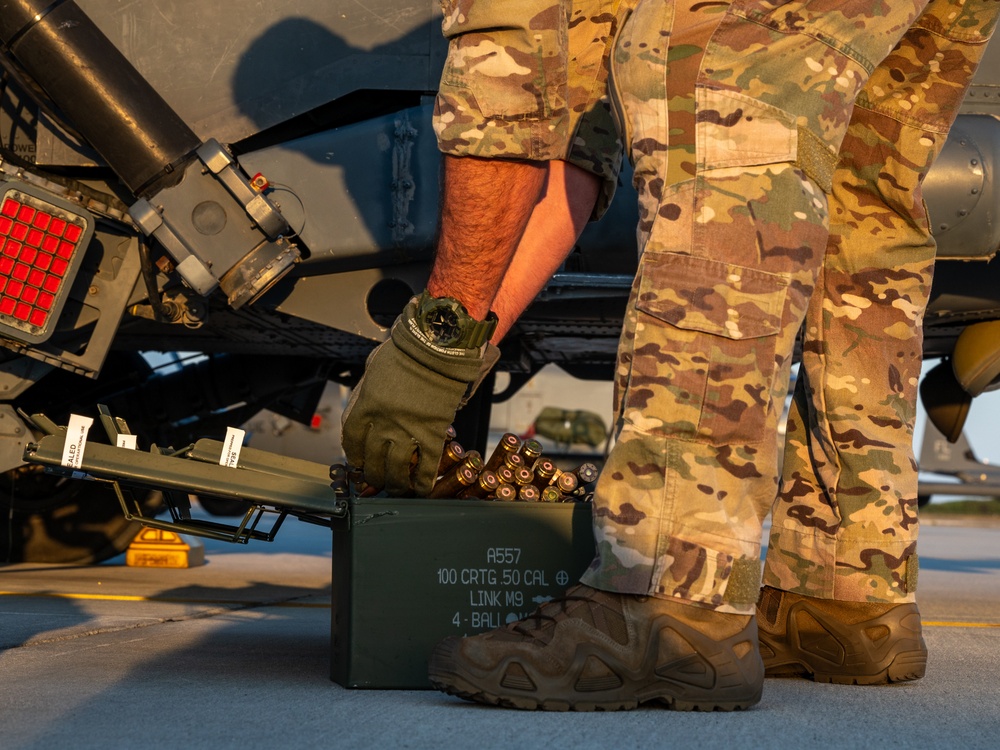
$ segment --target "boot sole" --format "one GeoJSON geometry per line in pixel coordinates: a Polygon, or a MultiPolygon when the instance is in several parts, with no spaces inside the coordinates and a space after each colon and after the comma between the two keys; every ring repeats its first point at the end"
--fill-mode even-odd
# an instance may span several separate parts
{"type": "Polygon", "coordinates": [[[538,700],[528,697],[504,695],[496,695],[480,690],[456,674],[448,677],[433,677],[429,680],[435,689],[471,702],[525,710],[535,710],[565,712],[570,711],[583,712],[633,710],[646,703],[659,702],[669,710],[710,712],[715,711],[729,712],[748,709],[760,701],[762,691],[758,691],[756,695],[744,701],[723,702],[717,701],[695,701],[666,696],[658,696],[642,700],[598,701],[594,702],[584,701],[538,700]]]}
{"type": "Polygon", "coordinates": [[[827,671],[815,671],[807,664],[800,663],[769,666],[765,669],[765,677],[804,677],[820,683],[855,685],[876,685],[917,680],[925,676],[927,655],[920,652],[911,652],[898,655],[887,668],[876,673],[870,674],[842,673],[827,671]]]}
{"type": "Polygon", "coordinates": [[[838,664],[798,644],[798,634],[786,632],[783,637],[772,636],[761,629],[760,641],[766,677],[789,676],[802,676],[824,683],[864,685],[874,685],[910,681],[922,678],[926,673],[927,652],[919,629],[919,617],[915,611],[892,613],[850,626],[833,621],[822,611],[803,602],[793,605],[786,615],[786,623],[796,617],[798,612],[804,612],[826,627],[831,639],[835,639],[843,650],[841,657],[844,663],[838,664]],[[887,629],[895,643],[877,650],[860,635],[865,629],[876,625],[887,629]]]}
{"type": "MultiPolygon", "coordinates": [[[[453,655],[457,643],[446,640],[436,646],[429,660],[429,679],[434,688],[451,695],[473,702],[522,710],[565,711],[586,712],[632,710],[643,704],[658,703],[669,709],[681,711],[732,711],[748,709],[761,700],[762,684],[747,696],[728,701],[706,696],[698,698],[670,694],[674,691],[681,692],[688,688],[684,686],[677,687],[666,681],[659,684],[635,686],[633,690],[634,697],[622,697],[590,700],[582,699],[569,700],[553,698],[542,698],[527,694],[500,693],[481,688],[464,676],[453,655]]],[[[626,684],[617,689],[626,692],[630,686],[626,684]]]]}

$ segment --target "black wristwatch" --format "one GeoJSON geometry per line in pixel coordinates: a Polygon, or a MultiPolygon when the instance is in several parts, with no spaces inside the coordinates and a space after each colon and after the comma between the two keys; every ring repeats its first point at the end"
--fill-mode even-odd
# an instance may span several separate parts
{"type": "Polygon", "coordinates": [[[418,299],[415,320],[420,331],[424,333],[432,344],[443,347],[461,349],[478,349],[491,337],[498,323],[497,316],[491,311],[483,321],[477,320],[469,315],[464,306],[452,297],[434,297],[425,289],[418,299]]]}

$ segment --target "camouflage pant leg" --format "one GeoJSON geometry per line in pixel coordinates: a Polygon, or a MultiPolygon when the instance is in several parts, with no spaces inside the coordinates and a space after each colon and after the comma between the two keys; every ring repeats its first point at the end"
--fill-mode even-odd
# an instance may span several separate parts
{"type": "Polygon", "coordinates": [[[736,0],[727,7],[685,0],[642,0],[623,28],[613,54],[612,75],[640,198],[640,245],[643,253],[620,346],[617,382],[619,436],[597,487],[594,516],[599,555],[583,580],[600,588],[678,598],[727,612],[751,613],[758,593],[761,523],[777,493],[777,423],[786,390],[795,336],[805,315],[828,236],[827,194],[856,95],[922,10],[927,0],[887,4],[808,2],[736,0]]]}
{"type": "Polygon", "coordinates": [[[935,248],[919,186],[943,144],[1000,9],[1000,2],[933,0],[888,59],[879,66],[859,96],[838,163],[830,202],[831,234],[820,279],[805,320],[803,362],[789,418],[781,491],[775,506],[764,582],[811,596],[857,601],[912,601],[916,587],[917,479],[912,440],[921,357],[921,322],[930,287],[935,248]]]}
{"type": "Polygon", "coordinates": [[[602,214],[613,194],[624,149],[611,118],[606,89],[607,63],[619,16],[635,0],[443,0],[443,33],[449,40],[449,51],[437,96],[434,121],[440,149],[449,155],[538,160],[564,159],[603,178],[604,186],[595,215],[602,214]]]}
{"type": "Polygon", "coordinates": [[[569,113],[567,150],[562,159],[601,178],[602,186],[592,217],[595,221],[604,214],[614,195],[624,152],[624,145],[612,116],[608,90],[608,74],[611,51],[623,18],[627,16],[638,0],[572,0],[568,29],[569,54],[568,61],[569,69],[567,98],[569,113]]]}

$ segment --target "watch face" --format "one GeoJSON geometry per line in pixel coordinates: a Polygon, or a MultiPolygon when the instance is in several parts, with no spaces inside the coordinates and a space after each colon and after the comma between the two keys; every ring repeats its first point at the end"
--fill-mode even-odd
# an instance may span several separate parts
{"type": "Polygon", "coordinates": [[[442,305],[429,311],[424,318],[426,329],[436,342],[443,345],[448,345],[458,341],[461,335],[460,322],[457,312],[450,307],[442,305]]]}

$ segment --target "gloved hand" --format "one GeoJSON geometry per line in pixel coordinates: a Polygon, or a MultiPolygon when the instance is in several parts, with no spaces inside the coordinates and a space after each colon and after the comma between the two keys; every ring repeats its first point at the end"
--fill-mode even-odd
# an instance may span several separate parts
{"type": "Polygon", "coordinates": [[[499,357],[499,350],[490,344],[480,349],[432,349],[410,325],[417,308],[412,301],[393,325],[389,339],[374,350],[367,361],[364,375],[355,388],[342,419],[342,441],[348,464],[362,470],[367,483],[395,495],[427,496],[435,480],[443,451],[446,432],[457,411],[471,396],[499,357]]]}

